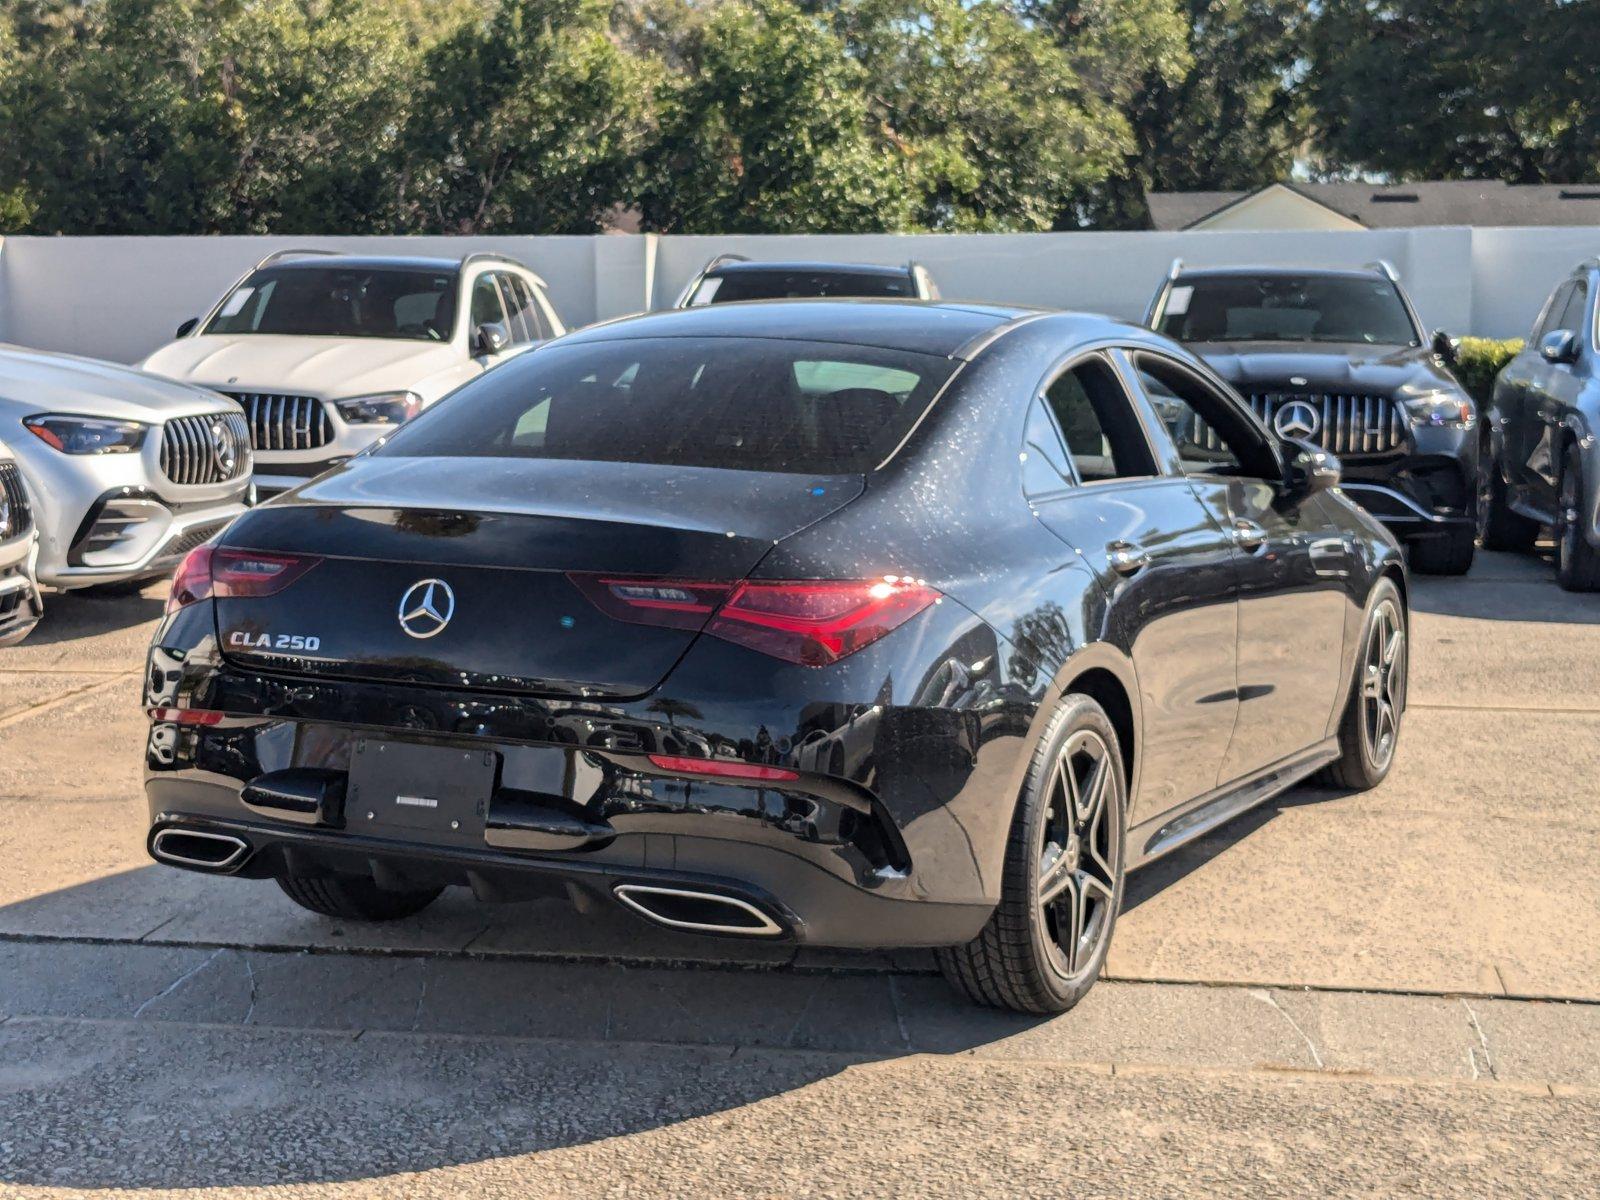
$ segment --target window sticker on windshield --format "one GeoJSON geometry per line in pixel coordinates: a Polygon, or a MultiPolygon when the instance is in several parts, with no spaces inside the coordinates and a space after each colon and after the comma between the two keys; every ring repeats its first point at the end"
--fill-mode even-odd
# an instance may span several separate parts
{"type": "Polygon", "coordinates": [[[1181,316],[1187,313],[1194,290],[1193,286],[1175,286],[1170,290],[1164,312],[1164,316],[1181,316]]]}
{"type": "Polygon", "coordinates": [[[255,290],[253,287],[242,287],[230,296],[220,311],[220,317],[233,317],[239,313],[255,290]]]}

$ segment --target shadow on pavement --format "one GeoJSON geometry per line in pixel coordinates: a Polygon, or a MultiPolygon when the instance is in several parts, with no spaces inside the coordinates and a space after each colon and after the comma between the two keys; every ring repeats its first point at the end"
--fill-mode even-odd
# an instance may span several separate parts
{"type": "Polygon", "coordinates": [[[725,960],[688,969],[597,961],[551,962],[447,951],[224,948],[134,940],[18,940],[18,909],[96,912],[124,902],[146,866],[0,909],[8,933],[0,941],[0,1056],[0,1188],[34,1186],[124,1189],[343,1182],[473,1163],[621,1136],[729,1110],[815,1082],[860,1062],[973,1049],[1035,1029],[1042,1020],[971,1007],[936,978],[871,970],[821,972],[725,960]],[[766,1049],[823,1053],[762,1056],[766,1049]]]}
{"type": "Polygon", "coordinates": [[[1456,578],[1411,574],[1411,608],[1416,612],[1484,620],[1577,624],[1600,624],[1600,596],[1565,592],[1557,584],[1550,546],[1542,544],[1537,553],[1525,555],[1480,551],[1468,576],[1456,578]]]}
{"type": "Polygon", "coordinates": [[[160,617],[164,607],[164,591],[159,594],[104,595],[85,591],[45,592],[45,616],[23,645],[34,647],[76,641],[137,626],[160,617]]]}

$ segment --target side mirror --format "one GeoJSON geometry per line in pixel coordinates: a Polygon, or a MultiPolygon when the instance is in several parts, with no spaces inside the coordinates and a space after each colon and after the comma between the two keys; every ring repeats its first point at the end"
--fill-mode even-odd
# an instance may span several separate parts
{"type": "Polygon", "coordinates": [[[1576,362],[1579,356],[1579,343],[1575,334],[1568,330],[1557,330],[1549,333],[1541,340],[1539,350],[1542,357],[1552,364],[1567,364],[1576,362]]]}
{"type": "Polygon", "coordinates": [[[198,324],[198,318],[189,318],[181,323],[177,328],[175,335],[176,338],[182,338],[188,335],[198,324]]]}
{"type": "Polygon", "coordinates": [[[1296,499],[1303,499],[1339,486],[1342,479],[1342,467],[1337,457],[1315,444],[1295,439],[1283,439],[1287,451],[1283,484],[1285,493],[1296,499]]]}
{"type": "Polygon", "coordinates": [[[474,348],[477,355],[492,356],[501,352],[509,345],[510,339],[508,330],[503,324],[495,322],[481,324],[476,328],[474,336],[474,348]]]}
{"type": "Polygon", "coordinates": [[[1441,329],[1434,332],[1432,338],[1432,349],[1448,366],[1455,366],[1459,360],[1459,353],[1460,341],[1441,329]]]}

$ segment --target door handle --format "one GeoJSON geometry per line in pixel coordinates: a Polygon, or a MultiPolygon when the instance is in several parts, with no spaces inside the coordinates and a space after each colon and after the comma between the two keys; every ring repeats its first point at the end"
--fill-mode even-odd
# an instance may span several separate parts
{"type": "Polygon", "coordinates": [[[1134,543],[1123,540],[1116,540],[1107,545],[1108,562],[1112,570],[1120,576],[1129,577],[1136,574],[1150,563],[1150,554],[1146,549],[1134,543]]]}
{"type": "Polygon", "coordinates": [[[1236,545],[1245,550],[1252,551],[1259,549],[1265,544],[1268,536],[1266,530],[1254,522],[1243,518],[1234,520],[1232,536],[1236,545]]]}

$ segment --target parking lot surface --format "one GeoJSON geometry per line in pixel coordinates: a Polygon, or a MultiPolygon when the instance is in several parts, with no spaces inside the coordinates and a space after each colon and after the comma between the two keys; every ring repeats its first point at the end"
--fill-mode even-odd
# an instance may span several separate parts
{"type": "Polygon", "coordinates": [[[1044,1021],[968,1008],[947,991],[924,953],[857,956],[664,935],[621,914],[581,919],[554,902],[487,908],[452,893],[415,921],[371,929],[313,917],[266,884],[221,880],[154,867],[144,856],[139,674],[161,591],[121,601],[55,596],[36,636],[0,659],[0,1195],[52,1194],[51,1189],[260,1189],[335,1195],[968,1195],[1171,1194],[1176,1190],[1285,1194],[1594,1195],[1600,1165],[1600,677],[1600,601],[1559,592],[1544,561],[1485,554],[1466,580],[1415,579],[1411,703],[1396,769],[1383,786],[1360,797],[1301,788],[1132,878],[1104,981],[1074,1013],[1044,1021]]]}

